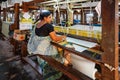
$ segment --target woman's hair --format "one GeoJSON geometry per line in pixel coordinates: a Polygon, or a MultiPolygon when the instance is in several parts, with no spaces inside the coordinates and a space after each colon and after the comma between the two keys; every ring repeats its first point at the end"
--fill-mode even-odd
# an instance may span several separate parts
{"type": "Polygon", "coordinates": [[[40,20],[43,20],[45,18],[43,17],[47,17],[52,13],[50,11],[46,10],[42,10],[40,13],[40,20]]]}

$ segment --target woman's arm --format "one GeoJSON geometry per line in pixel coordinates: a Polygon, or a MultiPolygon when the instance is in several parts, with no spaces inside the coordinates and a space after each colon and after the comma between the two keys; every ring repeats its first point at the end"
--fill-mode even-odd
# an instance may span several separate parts
{"type": "Polygon", "coordinates": [[[54,31],[49,34],[52,40],[56,42],[60,42],[65,40],[66,38],[66,36],[57,36],[55,31],[54,31]]]}

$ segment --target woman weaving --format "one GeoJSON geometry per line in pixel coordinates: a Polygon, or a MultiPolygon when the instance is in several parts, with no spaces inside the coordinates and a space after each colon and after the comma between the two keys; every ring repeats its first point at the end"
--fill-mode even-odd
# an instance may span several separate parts
{"type": "MultiPolygon", "coordinates": [[[[53,41],[58,42],[66,39],[66,36],[57,36],[54,30],[54,27],[50,24],[52,20],[52,13],[51,15],[50,11],[46,10],[42,10],[40,14],[40,21],[37,23],[35,28],[34,28],[31,36],[28,43],[28,52],[31,54],[36,54],[47,55],[52,57],[58,61],[63,62],[63,61],[59,54],[58,53],[58,52],[55,46],[51,45],[50,42],[51,41],[53,41]]],[[[45,61],[40,58],[38,58],[38,62],[40,66],[42,69],[43,76],[43,80],[56,80],[60,78],[62,74],[58,71],[53,68],[45,61]]]]}

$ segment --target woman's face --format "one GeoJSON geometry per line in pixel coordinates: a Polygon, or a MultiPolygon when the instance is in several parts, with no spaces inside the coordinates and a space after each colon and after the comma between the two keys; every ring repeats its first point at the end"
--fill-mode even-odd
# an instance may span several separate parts
{"type": "Polygon", "coordinates": [[[51,23],[52,21],[52,15],[51,13],[48,17],[44,17],[44,19],[47,23],[51,23]]]}

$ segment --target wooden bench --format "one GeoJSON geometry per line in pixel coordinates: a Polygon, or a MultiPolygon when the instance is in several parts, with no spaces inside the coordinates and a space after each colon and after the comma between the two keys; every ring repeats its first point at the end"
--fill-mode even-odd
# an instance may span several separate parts
{"type": "MultiPolygon", "coordinates": [[[[53,67],[57,69],[70,78],[70,79],[75,80],[93,80],[82,73],[71,67],[66,66],[52,58],[53,57],[38,54],[36,54],[32,56],[38,56],[48,62],[48,64],[49,64],[53,67]]],[[[31,56],[29,57],[23,57],[22,60],[28,63],[29,65],[30,63],[30,65],[34,70],[38,72],[38,74],[40,74],[42,78],[41,70],[40,67],[36,64],[34,64],[36,63],[32,61],[30,57],[33,57],[31,56]]]]}

